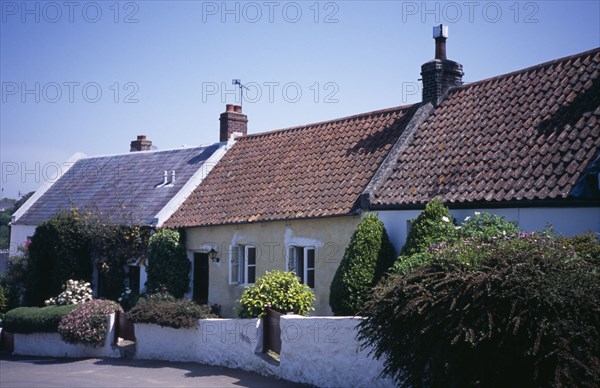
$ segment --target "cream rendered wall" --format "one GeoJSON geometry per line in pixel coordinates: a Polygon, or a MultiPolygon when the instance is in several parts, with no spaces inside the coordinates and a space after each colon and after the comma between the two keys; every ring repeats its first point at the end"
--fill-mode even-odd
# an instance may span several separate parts
{"type": "MultiPolygon", "coordinates": [[[[329,305],[329,292],[331,281],[340,262],[353,232],[360,221],[360,215],[306,220],[268,222],[234,225],[190,228],[186,229],[189,258],[193,262],[193,252],[207,252],[212,248],[217,249],[220,262],[209,262],[209,305],[214,303],[222,305],[222,316],[227,317],[235,317],[234,309],[235,301],[239,299],[245,286],[236,284],[229,285],[229,247],[237,245],[255,245],[257,257],[256,277],[262,276],[266,271],[277,269],[286,271],[286,257],[289,246],[311,246],[315,248],[316,257],[315,270],[315,290],[316,298],[314,315],[332,315],[329,305]]],[[[186,295],[191,298],[191,291],[186,295]]]]}

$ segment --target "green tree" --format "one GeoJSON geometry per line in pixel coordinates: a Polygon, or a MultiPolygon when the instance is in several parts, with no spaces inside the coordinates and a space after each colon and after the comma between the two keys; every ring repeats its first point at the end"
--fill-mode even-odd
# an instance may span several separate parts
{"type": "Polygon", "coordinates": [[[255,284],[250,286],[246,287],[239,301],[239,308],[238,313],[241,318],[249,318],[262,317],[264,314],[264,306],[269,305],[272,309],[282,313],[291,312],[301,315],[307,315],[313,308],[313,303],[315,299],[314,293],[308,286],[301,284],[298,277],[292,272],[287,272],[276,270],[267,272],[256,280],[255,284]]]}
{"type": "Polygon", "coordinates": [[[177,298],[181,298],[189,289],[191,263],[187,257],[186,253],[185,246],[178,231],[169,229],[162,229],[150,237],[147,267],[148,278],[146,284],[146,288],[148,292],[152,292],[166,288],[167,291],[177,298]]]}
{"type": "Polygon", "coordinates": [[[376,214],[368,214],[361,221],[353,234],[349,245],[346,249],[342,260],[333,278],[330,288],[330,305],[335,315],[356,315],[362,310],[364,302],[370,290],[388,270],[394,262],[395,257],[394,248],[390,241],[385,227],[376,214]]]}

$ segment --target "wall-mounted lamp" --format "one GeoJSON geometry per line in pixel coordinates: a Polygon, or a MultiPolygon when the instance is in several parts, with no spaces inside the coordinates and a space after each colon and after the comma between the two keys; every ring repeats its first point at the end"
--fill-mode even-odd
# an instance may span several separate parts
{"type": "Polygon", "coordinates": [[[212,249],[208,252],[208,256],[212,261],[217,263],[220,262],[220,258],[218,257],[217,256],[217,252],[214,248],[210,248],[212,249]]]}

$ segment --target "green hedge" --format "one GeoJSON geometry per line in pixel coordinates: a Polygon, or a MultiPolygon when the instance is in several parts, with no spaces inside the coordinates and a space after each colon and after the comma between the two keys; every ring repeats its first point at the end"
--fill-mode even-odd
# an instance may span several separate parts
{"type": "Polygon", "coordinates": [[[70,313],[77,305],[67,305],[65,306],[49,306],[41,308],[35,307],[22,307],[11,310],[7,312],[3,320],[3,327],[6,331],[11,333],[28,334],[39,332],[57,332],[59,324],[63,317],[70,313]]]}
{"type": "Polygon", "coordinates": [[[127,314],[128,318],[135,323],[156,324],[162,326],[176,328],[196,328],[198,319],[215,318],[219,317],[211,313],[210,307],[206,305],[198,305],[192,301],[183,299],[174,301],[140,298],[138,302],[127,314]]]}

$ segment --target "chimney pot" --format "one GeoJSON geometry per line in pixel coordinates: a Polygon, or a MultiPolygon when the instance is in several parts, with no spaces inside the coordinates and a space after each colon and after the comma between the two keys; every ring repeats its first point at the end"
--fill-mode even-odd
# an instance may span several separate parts
{"type": "Polygon", "coordinates": [[[220,142],[227,142],[234,133],[238,133],[243,136],[247,135],[247,124],[248,120],[246,115],[242,113],[242,106],[231,104],[226,104],[226,111],[220,114],[220,142]]]}
{"type": "Polygon", "coordinates": [[[463,72],[461,64],[447,59],[446,54],[446,40],[448,36],[448,26],[441,25],[433,27],[433,36],[435,40],[435,59],[427,62],[421,66],[421,74],[423,83],[422,96],[423,102],[430,102],[435,106],[440,104],[450,88],[462,85],[462,80],[463,72]]]}
{"type": "Polygon", "coordinates": [[[152,145],[152,141],[148,140],[146,136],[147,135],[138,135],[136,140],[131,141],[130,144],[130,152],[146,151],[151,150],[152,145]]]}

